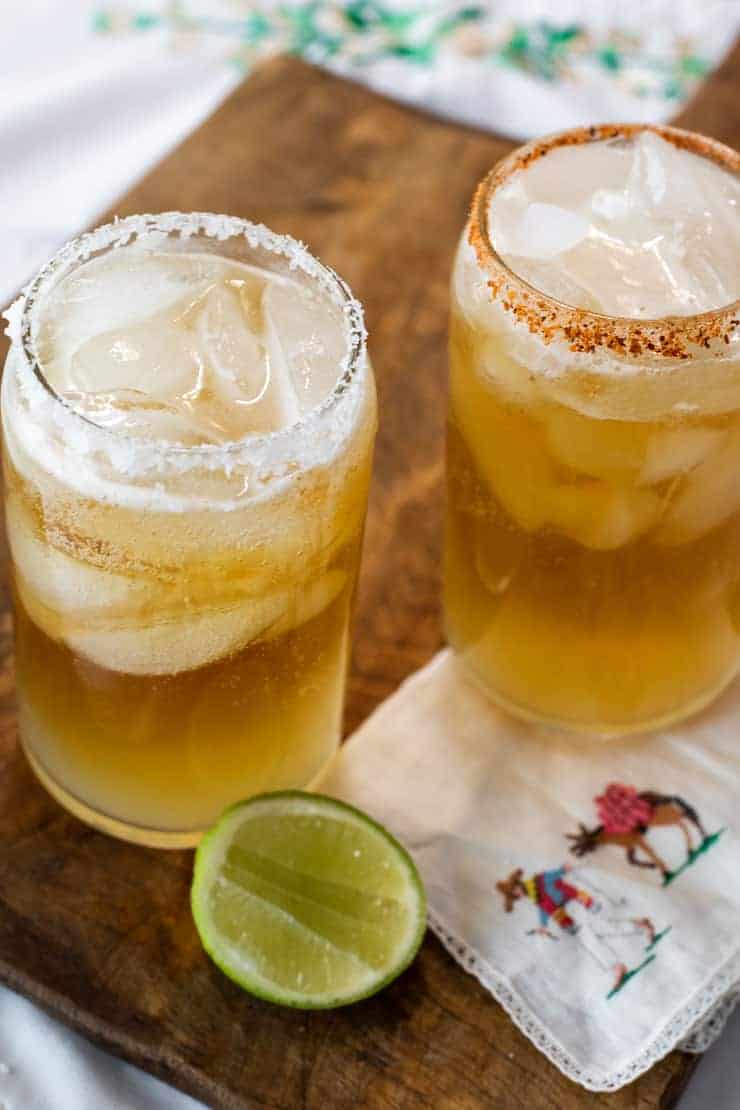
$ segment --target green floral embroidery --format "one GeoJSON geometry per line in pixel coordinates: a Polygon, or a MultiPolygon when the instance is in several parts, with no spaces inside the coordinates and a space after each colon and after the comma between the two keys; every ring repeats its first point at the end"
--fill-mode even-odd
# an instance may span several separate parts
{"type": "Polygon", "coordinates": [[[565,73],[569,55],[574,45],[586,35],[580,26],[555,27],[544,22],[528,27],[516,26],[500,54],[501,59],[546,80],[553,80],[565,73]]]}
{"type": "Polygon", "coordinates": [[[586,25],[538,21],[520,22],[503,19],[489,6],[443,2],[400,6],[375,0],[311,0],[277,5],[234,0],[228,7],[233,16],[204,15],[190,8],[186,0],[174,0],[159,11],[119,4],[101,7],[94,15],[93,29],[101,33],[143,32],[158,29],[168,31],[176,42],[179,38],[220,37],[228,44],[224,54],[245,71],[258,59],[278,51],[287,51],[318,63],[336,60],[348,67],[366,67],[385,59],[401,59],[413,66],[433,67],[443,54],[521,70],[542,81],[563,82],[597,78],[614,82],[633,96],[684,100],[712,66],[685,38],[675,38],[660,55],[649,52],[640,36],[613,30],[597,39],[586,25]]]}

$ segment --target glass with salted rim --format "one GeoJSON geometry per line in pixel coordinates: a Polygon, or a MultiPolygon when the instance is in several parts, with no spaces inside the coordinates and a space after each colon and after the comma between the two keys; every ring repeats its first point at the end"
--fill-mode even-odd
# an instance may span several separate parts
{"type": "Polygon", "coordinates": [[[114,835],[159,847],[192,845],[228,804],[253,793],[308,785],[334,752],[340,736],[352,603],[358,569],[376,420],[374,381],[367,358],[362,311],[344,283],[293,240],[234,217],[173,213],[129,218],[96,230],[68,245],[42,270],[10,316],[12,343],[2,385],[6,513],[13,568],[16,620],[16,664],[22,744],[38,777],[59,801],[83,820],[114,835]],[[304,284],[338,320],[345,348],[329,394],[296,422],[271,433],[246,435],[237,441],[183,446],[100,426],[75,410],[50,386],[36,344],[45,302],[57,284],[91,259],[152,242],[158,251],[218,255],[304,284]]]}
{"type": "MultiPolygon", "coordinates": [[[[447,638],[468,670],[504,708],[528,720],[608,736],[643,730],[683,718],[712,700],[737,673],[740,615],[740,377],[738,302],[699,315],[652,319],[613,317],[564,304],[534,288],[509,268],[493,248],[488,224],[492,195],[508,178],[558,146],[637,136],[641,127],[611,126],[577,130],[524,146],[499,163],[479,186],[455,261],[452,292],[445,609],[447,638]]],[[[720,143],[672,128],[651,128],[663,138],[737,174],[740,156],[720,143]]]]}

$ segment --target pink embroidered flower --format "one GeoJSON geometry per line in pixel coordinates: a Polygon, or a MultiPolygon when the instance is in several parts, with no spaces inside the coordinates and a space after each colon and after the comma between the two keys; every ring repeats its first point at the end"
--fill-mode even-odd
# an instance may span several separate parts
{"type": "Polygon", "coordinates": [[[595,798],[599,820],[608,834],[624,834],[632,832],[639,826],[648,824],[652,813],[652,808],[649,802],[640,797],[636,788],[617,783],[610,783],[603,794],[595,798]]]}

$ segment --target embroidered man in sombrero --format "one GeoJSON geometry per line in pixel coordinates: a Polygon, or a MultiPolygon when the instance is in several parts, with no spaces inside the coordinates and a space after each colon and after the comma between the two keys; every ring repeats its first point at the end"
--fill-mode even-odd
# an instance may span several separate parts
{"type": "Polygon", "coordinates": [[[523,870],[519,868],[512,872],[508,879],[497,882],[496,887],[504,895],[506,912],[511,912],[515,901],[522,897],[528,897],[538,908],[540,926],[534,932],[553,937],[547,927],[551,920],[564,930],[574,934],[578,927],[566,908],[569,902],[575,900],[591,910],[596,908],[596,901],[586,890],[578,888],[565,880],[564,876],[573,869],[567,863],[557,868],[535,874],[527,879],[523,878],[523,870]]]}
{"type": "Polygon", "coordinates": [[[654,958],[650,956],[637,968],[630,971],[610,943],[611,939],[634,936],[645,933],[648,951],[658,939],[650,918],[609,918],[599,923],[599,927],[577,923],[568,911],[569,904],[579,904],[592,913],[598,913],[602,905],[586,890],[565,879],[572,870],[572,865],[565,863],[559,867],[537,873],[526,879],[522,868],[516,868],[507,878],[496,883],[497,890],[503,895],[506,912],[511,912],[519,899],[526,898],[534,903],[539,913],[539,927],[529,931],[558,941],[558,936],[547,927],[553,922],[562,932],[575,938],[604,971],[611,970],[616,977],[609,998],[622,987],[629,978],[654,958]]]}

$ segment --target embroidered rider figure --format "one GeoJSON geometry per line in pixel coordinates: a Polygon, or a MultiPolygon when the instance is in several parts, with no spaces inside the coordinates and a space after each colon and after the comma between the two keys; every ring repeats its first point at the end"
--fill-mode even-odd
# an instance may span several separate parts
{"type": "MultiPolygon", "coordinates": [[[[574,899],[588,909],[594,908],[594,899],[586,890],[580,889],[565,881],[564,876],[572,869],[568,863],[560,867],[536,874],[528,879],[521,879],[521,886],[524,892],[538,907],[540,927],[537,931],[548,935],[547,925],[551,919],[567,932],[575,932],[577,928],[576,923],[566,910],[567,903],[574,899]]],[[[496,885],[501,889],[501,884],[496,885]]]]}
{"type": "Polygon", "coordinates": [[[578,924],[567,910],[570,903],[580,904],[591,914],[599,914],[602,906],[588,891],[577,886],[566,878],[573,870],[572,865],[566,863],[558,867],[536,873],[526,879],[522,868],[514,869],[507,879],[496,882],[496,888],[504,897],[506,912],[512,912],[515,902],[525,897],[536,905],[539,916],[539,927],[528,931],[557,941],[559,937],[547,928],[552,921],[566,934],[573,937],[604,971],[611,970],[616,977],[609,997],[620,989],[637,969],[630,972],[611,943],[611,939],[644,935],[649,949],[656,940],[654,928],[649,918],[631,918],[612,917],[595,924],[578,924]]]}

